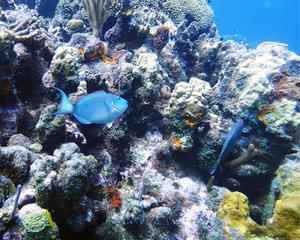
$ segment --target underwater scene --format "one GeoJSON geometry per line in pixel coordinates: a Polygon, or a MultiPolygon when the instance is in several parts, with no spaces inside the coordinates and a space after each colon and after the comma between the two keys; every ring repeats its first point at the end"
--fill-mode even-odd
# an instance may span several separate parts
{"type": "Polygon", "coordinates": [[[0,240],[300,240],[300,1],[296,0],[210,0],[0,0],[0,240]]]}

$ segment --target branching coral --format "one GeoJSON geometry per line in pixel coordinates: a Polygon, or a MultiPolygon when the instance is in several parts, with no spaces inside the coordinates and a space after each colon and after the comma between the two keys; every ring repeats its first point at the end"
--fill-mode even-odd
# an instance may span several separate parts
{"type": "MultiPolygon", "coordinates": [[[[254,145],[255,144],[250,143],[246,151],[242,155],[237,158],[226,163],[224,165],[228,167],[235,167],[246,162],[250,160],[254,157],[262,154],[260,152],[254,145]]],[[[216,178],[215,176],[211,176],[206,186],[208,191],[210,190],[214,183],[216,178]]]]}
{"type": "Polygon", "coordinates": [[[91,26],[92,27],[94,36],[99,36],[100,33],[102,29],[103,25],[109,16],[110,16],[116,11],[122,8],[122,4],[119,1],[115,0],[82,0],[84,6],[86,10],[91,26]]]}
{"type": "Polygon", "coordinates": [[[91,26],[92,27],[94,36],[98,36],[100,33],[100,29],[102,29],[102,27],[107,18],[107,16],[105,13],[104,6],[105,0],[83,0],[83,4],[87,12],[87,13],[91,26]]]}
{"type": "Polygon", "coordinates": [[[30,43],[36,45],[36,43],[45,43],[47,36],[46,32],[44,28],[44,23],[38,16],[37,12],[33,11],[27,11],[23,9],[20,9],[17,14],[11,11],[5,12],[5,24],[3,21],[2,25],[6,28],[9,29],[11,33],[14,37],[16,42],[26,43],[30,43]]]}
{"type": "Polygon", "coordinates": [[[34,16],[30,19],[26,19],[18,21],[12,24],[8,25],[9,29],[14,33],[16,40],[16,42],[23,42],[27,40],[31,39],[41,34],[41,32],[39,28],[39,22],[37,18],[37,17],[34,16]]]}
{"type": "Polygon", "coordinates": [[[259,150],[256,148],[255,148],[254,144],[249,144],[248,148],[244,154],[237,158],[227,163],[226,166],[232,167],[237,166],[248,161],[254,157],[260,154],[259,150]]]}

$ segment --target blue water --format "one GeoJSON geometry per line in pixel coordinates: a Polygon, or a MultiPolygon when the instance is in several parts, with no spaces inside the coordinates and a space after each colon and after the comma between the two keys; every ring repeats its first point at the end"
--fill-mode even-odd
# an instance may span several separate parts
{"type": "Polygon", "coordinates": [[[211,4],[215,12],[215,21],[218,27],[219,33],[222,35],[238,35],[238,38],[246,39],[250,47],[254,47],[258,44],[264,41],[272,41],[285,43],[289,45],[289,49],[300,55],[300,0],[211,0],[211,4]]]}

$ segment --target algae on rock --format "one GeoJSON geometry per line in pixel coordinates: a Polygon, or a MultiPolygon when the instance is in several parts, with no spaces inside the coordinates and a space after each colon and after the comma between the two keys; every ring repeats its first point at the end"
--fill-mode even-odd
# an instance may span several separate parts
{"type": "Polygon", "coordinates": [[[50,215],[49,211],[45,209],[41,209],[30,213],[25,216],[22,222],[24,228],[26,233],[24,239],[29,240],[52,240],[59,239],[58,234],[58,230],[50,215]]]}

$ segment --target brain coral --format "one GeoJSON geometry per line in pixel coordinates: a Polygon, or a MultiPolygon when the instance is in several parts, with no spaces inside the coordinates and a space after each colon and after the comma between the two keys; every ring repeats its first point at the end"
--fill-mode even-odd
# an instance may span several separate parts
{"type": "Polygon", "coordinates": [[[202,29],[203,30],[207,29],[212,24],[213,16],[213,11],[208,5],[206,0],[167,0],[163,3],[162,4],[164,9],[176,24],[178,24],[183,20],[184,20],[186,16],[189,16],[195,19],[200,25],[202,29]]]}

